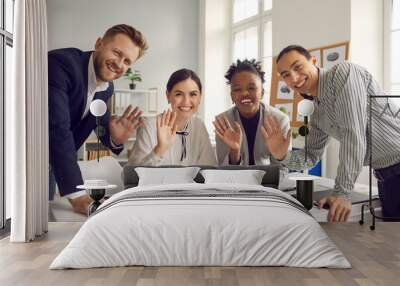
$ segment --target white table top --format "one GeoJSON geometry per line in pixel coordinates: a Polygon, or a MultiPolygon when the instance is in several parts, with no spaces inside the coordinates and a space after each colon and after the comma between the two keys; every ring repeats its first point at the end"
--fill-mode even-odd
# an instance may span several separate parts
{"type": "MultiPolygon", "coordinates": [[[[314,179],[314,194],[320,192],[330,190],[334,188],[334,179],[309,175],[305,175],[301,173],[290,173],[280,182],[279,189],[287,193],[292,195],[296,193],[295,186],[296,188],[296,182],[295,178],[306,177],[310,177],[314,179]]],[[[368,185],[356,183],[354,187],[353,193],[355,198],[359,199],[365,197],[365,199],[368,199],[369,193],[369,187],[368,185]]],[[[320,222],[327,222],[327,217],[328,211],[325,209],[320,209],[315,206],[309,212],[320,222]]],[[[361,210],[361,203],[353,204],[352,211],[349,221],[357,222],[360,218],[361,210]]],[[[378,197],[378,191],[377,187],[373,186],[372,189],[372,197],[378,197]]],[[[370,211],[365,207],[365,213],[370,211]]]]}

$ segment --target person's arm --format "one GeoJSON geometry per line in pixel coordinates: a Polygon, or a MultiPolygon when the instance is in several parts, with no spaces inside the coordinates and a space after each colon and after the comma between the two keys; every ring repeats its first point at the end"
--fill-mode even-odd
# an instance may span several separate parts
{"type": "Polygon", "coordinates": [[[110,148],[115,154],[119,154],[123,150],[123,145],[133,134],[135,129],[142,124],[141,116],[142,112],[138,107],[134,108],[130,104],[125,110],[122,116],[115,116],[115,115],[110,118],[110,113],[108,109],[105,115],[101,119],[101,123],[105,128],[105,135],[101,137],[103,144],[110,148]]]}
{"type": "MultiPolygon", "coordinates": [[[[213,166],[217,165],[217,161],[215,155],[215,153],[212,147],[210,140],[209,135],[203,123],[200,124],[199,129],[200,137],[199,135],[200,143],[199,141],[200,147],[200,151],[197,164],[202,165],[213,165],[213,166]]],[[[197,141],[196,144],[198,144],[197,141]]]]}
{"type": "Polygon", "coordinates": [[[216,117],[213,123],[215,128],[216,139],[217,149],[217,154],[219,165],[230,165],[228,164],[238,165],[242,164],[241,148],[242,140],[242,133],[241,128],[239,123],[235,121],[232,124],[229,120],[225,115],[221,115],[216,117]]]}
{"type": "MultiPolygon", "coordinates": [[[[282,134],[284,137],[289,136],[291,137],[291,132],[289,132],[290,128],[290,121],[289,116],[278,110],[273,110],[274,116],[279,124],[281,129],[282,134]]],[[[270,164],[277,165],[281,165],[281,161],[277,160],[274,156],[270,155],[270,164]]],[[[290,143],[287,149],[287,154],[288,152],[289,154],[292,149],[292,141],[290,137],[290,143]]],[[[287,170],[282,164],[282,168],[286,170],[284,171],[287,172],[287,170]]]]}
{"type": "Polygon", "coordinates": [[[367,140],[366,136],[367,122],[367,92],[362,78],[354,68],[354,67],[348,64],[342,67],[337,73],[342,73],[346,76],[344,78],[337,76],[336,84],[343,86],[337,90],[335,109],[340,131],[339,165],[337,171],[337,176],[335,180],[335,195],[343,195],[348,201],[350,198],[350,192],[353,190],[354,184],[362,169],[367,148],[367,140]]]}
{"type": "Polygon", "coordinates": [[[288,151],[291,140],[290,128],[285,135],[283,132],[283,128],[277,119],[273,116],[268,116],[264,118],[263,126],[261,128],[265,143],[271,154],[276,160],[276,161],[292,170],[301,170],[313,167],[318,161],[322,155],[325,146],[329,138],[329,136],[319,129],[314,126],[311,127],[307,139],[307,161],[305,155],[305,150],[288,151]]]}
{"type": "Polygon", "coordinates": [[[351,209],[350,192],[353,190],[354,184],[362,169],[367,147],[366,131],[367,125],[367,91],[361,75],[352,65],[346,63],[338,67],[335,78],[332,85],[337,87],[335,108],[337,121],[339,126],[340,137],[339,164],[336,177],[334,190],[331,196],[322,199],[318,202],[320,207],[325,204],[329,205],[328,221],[333,222],[337,221],[342,222],[346,221],[350,215],[351,209]]]}
{"type": "Polygon", "coordinates": [[[144,128],[138,131],[137,138],[134,149],[130,157],[130,161],[137,164],[158,165],[165,161],[165,155],[166,153],[175,141],[176,137],[177,125],[175,124],[176,118],[176,113],[168,109],[155,118],[156,124],[156,139],[154,139],[155,143],[152,144],[151,131],[152,127],[148,121],[144,128]]]}
{"type": "Polygon", "coordinates": [[[117,155],[121,153],[125,145],[121,144],[117,144],[112,141],[110,134],[110,130],[109,126],[110,120],[110,111],[107,109],[106,113],[102,116],[100,121],[102,126],[105,128],[105,132],[104,136],[100,137],[100,139],[103,145],[107,146],[113,153],[117,155]]]}
{"type": "Polygon", "coordinates": [[[49,113],[49,155],[50,163],[52,167],[61,196],[78,191],[75,186],[83,184],[82,176],[77,161],[77,154],[75,146],[74,137],[70,127],[69,99],[68,94],[71,84],[68,73],[63,69],[61,64],[55,59],[49,57],[48,95],[49,113]]]}
{"type": "Polygon", "coordinates": [[[220,140],[216,134],[215,138],[216,144],[216,153],[217,157],[218,165],[222,166],[229,165],[229,148],[221,139],[220,140]]]}
{"type": "Polygon", "coordinates": [[[143,125],[137,129],[136,138],[135,144],[129,157],[129,163],[140,165],[147,165],[154,166],[159,165],[162,161],[164,159],[155,154],[154,149],[155,145],[152,141],[151,131],[151,127],[148,122],[145,121],[143,125]]]}
{"type": "Polygon", "coordinates": [[[312,125],[307,136],[307,161],[305,161],[305,149],[295,150],[289,151],[284,159],[279,162],[291,170],[295,170],[299,171],[311,168],[321,159],[325,147],[329,139],[329,136],[321,130],[312,125]]]}

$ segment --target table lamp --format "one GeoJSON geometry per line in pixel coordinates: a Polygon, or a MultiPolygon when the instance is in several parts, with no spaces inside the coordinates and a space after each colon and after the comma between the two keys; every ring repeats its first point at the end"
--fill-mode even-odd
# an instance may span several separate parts
{"type": "MultiPolygon", "coordinates": [[[[93,179],[89,180],[85,180],[84,185],[77,186],[78,189],[85,189],[93,201],[89,206],[88,211],[89,216],[96,211],[96,209],[101,205],[100,201],[105,195],[106,189],[115,188],[115,185],[109,185],[106,180],[93,179]]],[[[99,162],[100,137],[105,136],[105,131],[104,127],[100,125],[100,118],[107,112],[107,107],[104,101],[99,99],[97,99],[92,101],[89,108],[90,112],[96,119],[96,124],[95,133],[97,137],[97,162],[99,162]]]]}
{"type": "MultiPolygon", "coordinates": [[[[293,177],[294,180],[296,180],[296,197],[299,202],[303,204],[304,207],[308,209],[308,210],[312,208],[313,204],[313,181],[316,177],[306,176],[293,177]]],[[[304,125],[299,128],[299,134],[305,137],[305,148],[304,146],[305,154],[305,167],[307,164],[307,157],[308,153],[307,138],[309,132],[308,125],[308,118],[314,111],[314,106],[313,101],[308,99],[304,99],[299,102],[298,107],[298,113],[304,117],[304,125]]]]}
{"type": "Polygon", "coordinates": [[[96,125],[95,132],[97,139],[97,160],[99,163],[99,155],[100,137],[104,136],[105,132],[105,131],[104,127],[100,125],[100,119],[106,112],[107,111],[107,107],[104,101],[99,99],[98,99],[91,101],[90,107],[90,111],[93,116],[95,116],[96,120],[96,125]]]}

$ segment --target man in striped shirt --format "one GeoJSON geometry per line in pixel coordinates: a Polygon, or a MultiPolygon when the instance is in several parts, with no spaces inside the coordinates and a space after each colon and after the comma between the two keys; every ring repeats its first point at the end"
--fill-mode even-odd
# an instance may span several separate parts
{"type": "Polygon", "coordinates": [[[339,161],[334,189],[329,197],[324,198],[319,201],[320,208],[325,204],[329,205],[328,222],[346,221],[351,211],[350,193],[353,189],[354,184],[364,165],[369,165],[369,152],[372,151],[372,162],[371,166],[378,181],[379,194],[382,205],[383,216],[389,218],[400,217],[400,114],[395,115],[399,108],[386,98],[373,98],[371,102],[372,134],[372,145],[370,141],[369,118],[369,95],[384,95],[383,91],[368,71],[358,65],[347,62],[338,63],[329,70],[316,67],[316,58],[311,56],[307,50],[300,46],[287,46],[277,57],[277,68],[281,78],[289,87],[303,95],[307,95],[313,98],[315,110],[311,118],[311,127],[308,139],[308,150],[306,163],[304,150],[293,151],[287,154],[290,136],[284,137],[278,125],[273,118],[268,118],[264,123],[264,135],[266,143],[273,156],[290,169],[300,169],[309,168],[316,164],[321,157],[330,137],[336,138],[340,142],[339,161]]]}

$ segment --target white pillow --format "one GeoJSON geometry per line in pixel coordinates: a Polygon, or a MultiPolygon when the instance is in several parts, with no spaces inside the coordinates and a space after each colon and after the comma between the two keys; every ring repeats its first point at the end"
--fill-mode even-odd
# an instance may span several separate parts
{"type": "Polygon", "coordinates": [[[201,168],[197,167],[191,167],[169,168],[154,168],[138,167],[134,169],[138,175],[139,179],[138,186],[153,185],[178,184],[189,183],[195,183],[194,179],[201,168]]]}
{"type": "Polygon", "coordinates": [[[261,185],[262,181],[265,171],[261,170],[219,170],[207,169],[200,172],[204,178],[206,183],[229,183],[244,184],[257,185],[261,185]]]}

